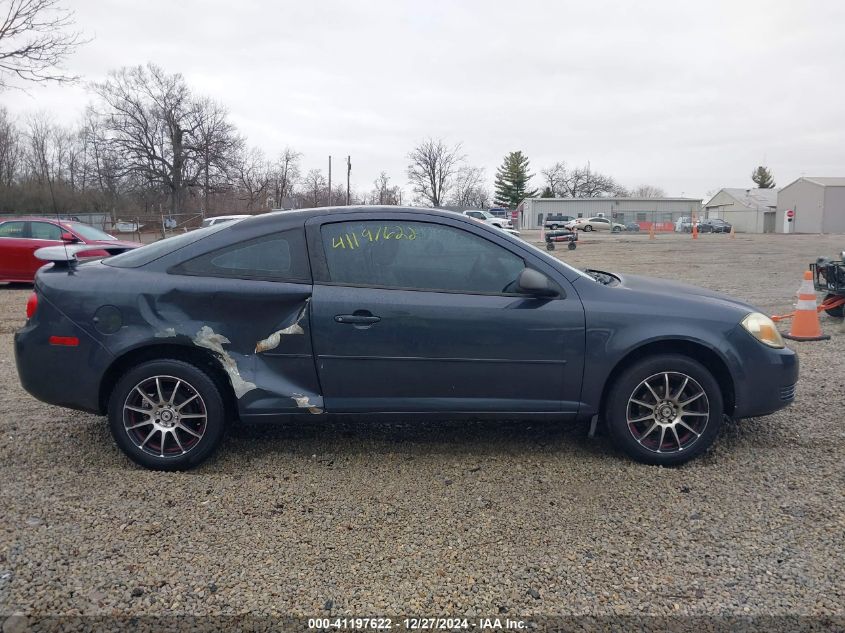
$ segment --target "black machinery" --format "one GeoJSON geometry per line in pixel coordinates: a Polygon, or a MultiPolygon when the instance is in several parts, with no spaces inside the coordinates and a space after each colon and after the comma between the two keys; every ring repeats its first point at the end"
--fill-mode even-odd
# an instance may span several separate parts
{"type": "Polygon", "coordinates": [[[823,257],[819,257],[816,262],[810,264],[810,269],[813,275],[815,290],[826,293],[821,307],[832,317],[842,318],[845,314],[845,251],[841,251],[839,260],[833,260],[823,257]]]}

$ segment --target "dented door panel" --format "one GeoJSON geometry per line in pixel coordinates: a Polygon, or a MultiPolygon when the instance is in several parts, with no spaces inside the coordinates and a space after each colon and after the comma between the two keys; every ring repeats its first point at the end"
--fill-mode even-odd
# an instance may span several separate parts
{"type": "Polygon", "coordinates": [[[119,357],[131,350],[153,344],[163,344],[203,348],[213,353],[228,377],[236,396],[240,417],[244,419],[267,414],[314,413],[322,411],[322,400],[313,359],[308,310],[313,286],[306,284],[175,275],[149,276],[150,284],[144,283],[146,275],[134,273],[135,284],[109,288],[107,305],[116,307],[121,320],[115,332],[103,332],[104,322],[96,317],[104,304],[99,284],[94,283],[91,296],[69,306],[70,317],[101,343],[114,358],[119,357]]]}

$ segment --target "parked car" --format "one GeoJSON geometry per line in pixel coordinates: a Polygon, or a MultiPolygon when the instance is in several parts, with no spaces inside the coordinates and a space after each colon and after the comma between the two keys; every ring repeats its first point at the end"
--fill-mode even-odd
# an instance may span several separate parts
{"type": "Polygon", "coordinates": [[[635,222],[630,222],[625,224],[625,230],[631,232],[638,232],[640,231],[640,227],[639,223],[635,222]]]}
{"type": "Polygon", "coordinates": [[[466,210],[462,213],[467,216],[501,229],[512,229],[512,221],[508,218],[497,217],[486,211],[482,210],[466,210]]]}
{"type": "Polygon", "coordinates": [[[249,215],[220,215],[222,216],[217,216],[206,218],[201,222],[201,227],[207,227],[227,223],[246,218],[253,217],[249,215]]]}
{"type": "Polygon", "coordinates": [[[341,207],[270,213],[182,234],[106,259],[74,265],[57,247],[40,254],[54,264],[38,270],[25,326],[15,334],[15,356],[21,384],[32,396],[51,404],[106,415],[116,443],[132,460],[146,467],[167,470],[190,468],[205,460],[219,444],[228,421],[288,421],[299,415],[359,415],[428,419],[522,418],[560,421],[603,420],[613,441],[630,457],[651,464],[676,465],[703,453],[715,439],[724,418],[760,417],[790,404],[798,375],[797,355],[785,346],[771,320],[746,303],[723,294],[668,280],[575,268],[502,231],[457,214],[432,209],[341,207]]]}
{"type": "Polygon", "coordinates": [[[551,214],[546,217],[543,226],[545,230],[556,230],[560,228],[564,228],[566,224],[574,219],[572,216],[559,214],[551,214]]]}
{"type": "Polygon", "coordinates": [[[112,228],[115,232],[120,233],[135,233],[139,231],[143,226],[145,226],[133,221],[122,221],[118,220],[112,228]]]}
{"type": "Polygon", "coordinates": [[[491,215],[498,218],[509,219],[513,218],[512,217],[512,213],[509,209],[501,207],[492,207],[487,210],[491,215]]]}
{"type": "Polygon", "coordinates": [[[571,222],[567,227],[573,229],[589,232],[592,231],[607,231],[618,232],[622,231],[626,228],[624,224],[616,223],[607,218],[601,217],[591,217],[589,218],[578,218],[571,222]]]}
{"type": "Polygon", "coordinates": [[[697,219],[694,224],[692,218],[688,216],[682,216],[677,219],[675,225],[675,232],[692,233],[693,224],[699,227],[700,223],[697,219]]]}
{"type": "Polygon", "coordinates": [[[70,244],[92,244],[92,249],[79,252],[81,257],[102,257],[106,255],[105,251],[96,248],[97,245],[121,245],[132,249],[141,245],[134,242],[124,242],[92,226],[78,222],[35,217],[13,218],[0,221],[0,281],[31,283],[37,270],[46,263],[35,257],[34,252],[42,247],[70,244]]]}
{"type": "Polygon", "coordinates": [[[732,225],[721,219],[717,218],[706,218],[700,221],[698,228],[699,232],[726,233],[731,233],[732,225]]]}

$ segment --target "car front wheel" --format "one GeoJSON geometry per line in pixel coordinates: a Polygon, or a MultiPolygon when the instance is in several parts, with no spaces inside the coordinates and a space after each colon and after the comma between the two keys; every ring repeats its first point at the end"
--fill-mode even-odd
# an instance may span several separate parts
{"type": "Polygon", "coordinates": [[[621,231],[621,228],[619,227],[613,227],[612,230],[612,232],[617,233],[621,231]]]}
{"type": "Polygon", "coordinates": [[[585,232],[589,232],[593,230],[593,227],[590,225],[586,225],[582,228],[585,232]]]}
{"type": "Polygon", "coordinates": [[[644,463],[668,466],[681,464],[703,453],[717,437],[723,416],[723,398],[717,381],[705,367],[693,359],[682,355],[666,354],[643,359],[623,371],[611,387],[604,415],[609,433],[615,445],[633,459],[644,463]]]}
{"type": "Polygon", "coordinates": [[[132,368],[119,379],[110,397],[108,411],[111,432],[117,444],[129,458],[138,464],[154,470],[182,470],[194,467],[209,457],[222,439],[225,423],[225,409],[219,388],[210,376],[192,364],[176,359],[163,359],[143,363],[132,368]]]}

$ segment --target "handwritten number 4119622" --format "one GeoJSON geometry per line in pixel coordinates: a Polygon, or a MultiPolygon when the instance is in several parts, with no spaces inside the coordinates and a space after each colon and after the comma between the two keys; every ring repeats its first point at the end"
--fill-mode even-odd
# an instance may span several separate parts
{"type": "Polygon", "coordinates": [[[411,227],[404,228],[400,226],[391,227],[386,226],[382,227],[378,227],[375,232],[371,229],[367,228],[360,231],[361,240],[359,240],[358,233],[352,232],[343,234],[333,238],[332,243],[332,248],[353,249],[360,248],[362,241],[365,243],[376,243],[381,241],[394,240],[407,240],[412,241],[417,238],[417,233],[415,229],[411,227]]]}

